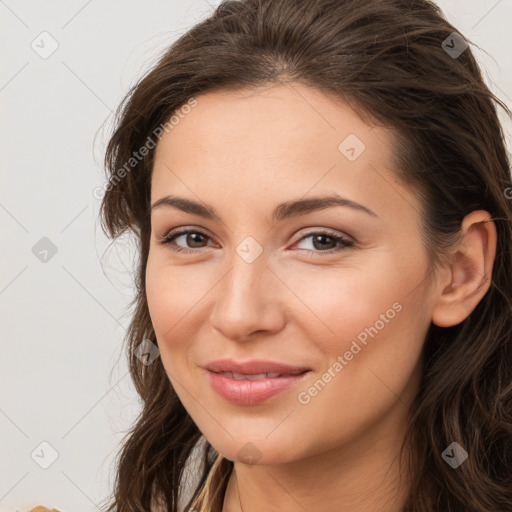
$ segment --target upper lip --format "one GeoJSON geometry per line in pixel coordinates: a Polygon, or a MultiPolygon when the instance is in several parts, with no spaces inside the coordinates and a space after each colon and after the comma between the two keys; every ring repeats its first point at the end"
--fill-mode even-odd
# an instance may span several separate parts
{"type": "Polygon", "coordinates": [[[205,369],[214,372],[229,372],[241,374],[252,375],[265,373],[294,374],[299,374],[309,370],[309,368],[302,366],[294,366],[282,363],[264,360],[235,361],[230,359],[221,359],[209,363],[204,366],[205,369]]]}

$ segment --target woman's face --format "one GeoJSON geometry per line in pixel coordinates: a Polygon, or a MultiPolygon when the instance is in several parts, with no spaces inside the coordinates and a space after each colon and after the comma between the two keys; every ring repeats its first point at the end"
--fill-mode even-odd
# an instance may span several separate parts
{"type": "Polygon", "coordinates": [[[289,462],[336,449],[368,447],[369,440],[393,435],[405,421],[409,403],[416,392],[421,368],[421,349],[430,322],[434,293],[420,230],[420,204],[415,192],[400,185],[394,175],[390,131],[366,125],[347,105],[306,86],[295,84],[240,92],[216,92],[197,96],[197,105],[163,136],[157,147],[151,190],[151,205],[169,196],[182,202],[162,202],[151,211],[152,232],[146,277],[148,304],[163,364],[177,395],[205,437],[223,455],[232,461],[266,463],[289,462]],[[220,359],[243,363],[262,359],[308,371],[299,376],[285,376],[241,381],[206,370],[205,366],[220,359]],[[319,207],[319,198],[344,198],[319,207]],[[159,239],[187,230],[165,245],[159,239]]]}

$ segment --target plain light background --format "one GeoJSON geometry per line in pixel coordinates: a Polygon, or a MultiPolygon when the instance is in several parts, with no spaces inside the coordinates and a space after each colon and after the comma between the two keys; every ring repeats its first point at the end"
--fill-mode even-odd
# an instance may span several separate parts
{"type": "MultiPolygon", "coordinates": [[[[0,0],[1,69],[0,73],[1,137],[0,231],[2,239],[0,285],[1,358],[0,371],[0,512],[26,511],[40,503],[67,512],[98,510],[97,505],[112,487],[112,463],[121,439],[141,408],[127,372],[123,338],[131,314],[127,307],[133,292],[131,280],[136,255],[128,243],[109,244],[98,223],[99,201],[92,191],[104,183],[102,160],[113,111],[130,86],[151,66],[166,47],[219,4],[219,0],[82,0],[54,1],[0,0]],[[44,262],[36,256],[41,247],[49,251],[44,262]],[[47,59],[44,53],[59,45],[47,59]],[[40,467],[56,458],[46,470],[40,467]]],[[[473,48],[493,92],[512,108],[511,24],[512,0],[439,0],[438,4],[459,31],[486,51],[473,48]]],[[[510,145],[511,120],[500,114],[510,145]]]]}

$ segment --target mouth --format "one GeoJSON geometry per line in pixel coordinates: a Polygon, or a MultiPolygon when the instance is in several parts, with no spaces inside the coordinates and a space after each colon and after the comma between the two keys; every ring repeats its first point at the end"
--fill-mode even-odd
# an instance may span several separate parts
{"type": "Polygon", "coordinates": [[[257,374],[245,374],[227,371],[223,371],[215,372],[210,370],[206,370],[207,375],[210,385],[215,392],[226,401],[236,405],[255,405],[267,402],[278,395],[296,386],[309,374],[311,370],[303,370],[292,373],[265,372],[257,374]]]}

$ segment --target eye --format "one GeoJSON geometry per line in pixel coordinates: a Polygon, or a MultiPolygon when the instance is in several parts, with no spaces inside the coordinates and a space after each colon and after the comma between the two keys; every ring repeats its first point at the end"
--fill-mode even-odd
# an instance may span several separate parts
{"type": "MultiPolygon", "coordinates": [[[[177,252],[189,254],[196,253],[202,247],[207,247],[203,244],[211,237],[200,231],[196,230],[182,230],[177,232],[169,234],[156,242],[161,245],[169,245],[170,249],[177,252]],[[186,244],[190,244],[193,248],[191,249],[177,245],[175,241],[182,237],[186,244]]],[[[316,253],[320,254],[324,253],[331,254],[355,245],[353,241],[330,231],[319,231],[317,232],[312,232],[300,238],[296,245],[302,241],[312,238],[310,246],[313,249],[305,248],[299,249],[309,251],[312,255],[316,253]],[[334,250],[328,250],[337,245],[338,243],[338,248],[334,247],[334,250]]]]}
{"type": "Polygon", "coordinates": [[[352,246],[354,245],[354,241],[329,231],[320,231],[307,234],[299,239],[298,243],[302,242],[308,239],[312,241],[308,244],[310,248],[300,249],[308,251],[312,254],[331,254],[352,246]],[[338,243],[339,244],[338,248],[335,247],[338,243]],[[328,250],[333,249],[333,245],[335,250],[328,250]]]}
{"type": "Polygon", "coordinates": [[[198,250],[191,250],[171,243],[183,236],[186,242],[186,243],[190,243],[194,246],[195,244],[199,244],[199,248],[204,246],[200,245],[202,240],[210,238],[206,234],[200,231],[194,230],[183,230],[178,232],[164,236],[164,237],[156,242],[162,245],[169,245],[172,250],[177,252],[188,253],[194,253],[198,250]]]}

